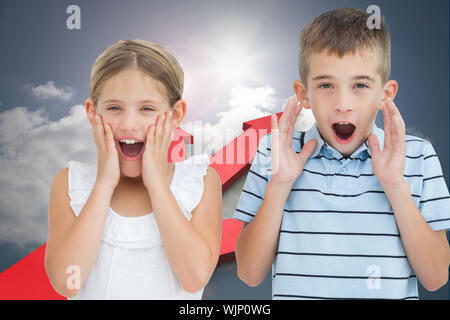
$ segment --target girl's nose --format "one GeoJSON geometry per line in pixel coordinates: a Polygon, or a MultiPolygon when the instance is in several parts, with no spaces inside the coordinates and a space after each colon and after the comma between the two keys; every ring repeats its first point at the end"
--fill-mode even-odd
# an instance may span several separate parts
{"type": "Polygon", "coordinates": [[[121,118],[120,124],[120,128],[125,131],[128,130],[135,131],[139,129],[139,122],[137,116],[132,113],[124,113],[122,117],[121,118]]]}

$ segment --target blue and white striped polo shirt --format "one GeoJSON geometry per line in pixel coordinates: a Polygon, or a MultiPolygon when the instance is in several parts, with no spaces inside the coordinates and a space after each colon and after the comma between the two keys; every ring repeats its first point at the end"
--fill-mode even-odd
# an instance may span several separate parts
{"type": "MultiPolygon", "coordinates": [[[[325,142],[314,125],[308,132],[295,131],[293,135],[293,148],[297,153],[309,139],[316,138],[318,142],[302,173],[294,183],[284,208],[277,251],[272,268],[272,299],[325,299],[358,298],[418,299],[417,279],[409,263],[403,247],[392,208],[378,180],[373,172],[370,150],[366,141],[347,159],[325,142]]],[[[431,144],[423,139],[406,135],[407,154],[404,176],[409,184],[412,196],[423,216],[433,230],[450,229],[450,198],[438,158],[431,144]]],[[[267,172],[270,167],[271,145],[271,134],[262,138],[235,211],[234,218],[247,222],[252,221],[264,198],[266,186],[271,177],[267,172]]],[[[373,132],[378,138],[382,149],[384,144],[384,131],[374,126],[373,132]]]]}

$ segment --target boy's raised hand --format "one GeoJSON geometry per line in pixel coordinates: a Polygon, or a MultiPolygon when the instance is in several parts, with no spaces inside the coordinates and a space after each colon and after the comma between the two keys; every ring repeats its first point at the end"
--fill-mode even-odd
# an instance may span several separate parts
{"type": "Polygon", "coordinates": [[[91,114],[89,116],[89,120],[91,124],[95,142],[97,147],[97,171],[96,184],[99,184],[105,187],[115,189],[120,179],[120,170],[118,154],[111,126],[108,124],[104,124],[101,114],[91,114]]]}
{"type": "Polygon", "coordinates": [[[404,174],[406,155],[405,130],[405,124],[398,109],[390,98],[385,98],[381,107],[383,112],[384,126],[384,147],[381,151],[378,139],[374,134],[370,134],[368,138],[368,142],[371,152],[372,164],[374,172],[380,183],[384,189],[388,186],[394,186],[404,181],[403,174],[404,174]]]}
{"type": "Polygon", "coordinates": [[[302,107],[295,96],[288,99],[287,104],[278,123],[276,114],[271,114],[271,143],[272,181],[277,183],[288,184],[292,185],[303,170],[305,163],[311,155],[317,143],[315,139],[309,140],[303,147],[300,153],[296,153],[292,147],[292,140],[295,122],[302,109],[302,107]]]}
{"type": "Polygon", "coordinates": [[[158,183],[163,179],[167,179],[168,161],[168,150],[173,137],[173,134],[176,128],[176,120],[172,119],[172,111],[166,111],[165,113],[159,114],[155,124],[150,126],[148,129],[144,152],[142,156],[142,175],[143,183],[149,191],[152,186],[158,187],[158,183]]]}

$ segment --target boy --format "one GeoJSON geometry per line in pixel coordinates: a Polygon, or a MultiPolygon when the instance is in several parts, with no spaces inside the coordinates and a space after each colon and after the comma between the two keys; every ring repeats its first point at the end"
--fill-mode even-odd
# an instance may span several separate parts
{"type": "Polygon", "coordinates": [[[245,222],[236,246],[236,256],[239,277],[251,287],[261,283],[272,264],[272,299],[328,299],[369,298],[418,299],[417,277],[428,291],[436,290],[447,282],[450,252],[444,229],[450,229],[450,199],[439,161],[431,144],[423,139],[405,135],[405,124],[393,100],[399,87],[396,81],[390,79],[390,38],[386,27],[383,22],[380,29],[367,29],[366,22],[369,15],[359,10],[347,8],[331,11],[319,16],[300,33],[300,81],[294,81],[295,98],[290,99],[279,121],[272,115],[272,133],[261,139],[255,159],[250,170],[235,212],[235,218],[245,222]],[[317,123],[307,132],[294,132],[294,123],[302,107],[311,108],[317,123]],[[375,126],[375,118],[379,108],[383,111],[384,131],[375,126]]]}

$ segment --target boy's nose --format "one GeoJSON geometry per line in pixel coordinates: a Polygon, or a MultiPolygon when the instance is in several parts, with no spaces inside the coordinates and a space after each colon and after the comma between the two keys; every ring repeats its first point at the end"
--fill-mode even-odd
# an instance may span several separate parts
{"type": "Polygon", "coordinates": [[[342,112],[346,112],[351,110],[354,108],[348,103],[346,104],[337,104],[336,106],[336,110],[342,112]]]}
{"type": "Polygon", "coordinates": [[[339,95],[336,97],[335,106],[335,110],[342,112],[346,112],[352,110],[353,108],[353,102],[349,96],[342,92],[337,94],[339,95]]]}

